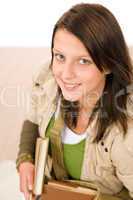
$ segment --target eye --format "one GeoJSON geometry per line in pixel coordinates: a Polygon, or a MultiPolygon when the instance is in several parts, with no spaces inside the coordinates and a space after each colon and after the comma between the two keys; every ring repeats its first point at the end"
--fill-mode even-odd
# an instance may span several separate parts
{"type": "Polygon", "coordinates": [[[64,56],[62,54],[56,53],[55,52],[54,57],[57,57],[55,58],[59,61],[63,61],[64,60],[64,56]]]}
{"type": "Polygon", "coordinates": [[[87,59],[85,59],[83,58],[79,60],[79,62],[81,65],[90,64],[93,62],[87,59]]]}

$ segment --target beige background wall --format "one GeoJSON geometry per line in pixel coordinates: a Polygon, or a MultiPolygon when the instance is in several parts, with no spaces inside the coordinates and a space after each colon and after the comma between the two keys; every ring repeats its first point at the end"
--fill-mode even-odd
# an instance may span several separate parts
{"type": "MultiPolygon", "coordinates": [[[[0,48],[0,160],[15,159],[18,149],[18,144],[20,133],[22,123],[25,116],[28,110],[28,97],[32,80],[32,76],[38,69],[42,64],[50,58],[50,50],[47,48],[0,48]]],[[[129,49],[131,50],[133,55],[133,50],[129,49]]]]}
{"type": "Polygon", "coordinates": [[[43,64],[50,56],[50,51],[46,48],[0,48],[0,160],[11,159],[15,159],[17,150],[20,132],[23,119],[28,109],[28,96],[30,91],[30,87],[32,82],[32,75],[37,71],[41,64],[43,64]]]}

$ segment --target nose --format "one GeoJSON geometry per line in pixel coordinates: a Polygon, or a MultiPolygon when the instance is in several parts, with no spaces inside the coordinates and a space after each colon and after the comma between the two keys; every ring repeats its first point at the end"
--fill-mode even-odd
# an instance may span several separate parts
{"type": "Polygon", "coordinates": [[[67,80],[75,78],[76,75],[73,64],[72,63],[68,63],[68,62],[64,64],[62,68],[62,78],[63,80],[67,80]]]}

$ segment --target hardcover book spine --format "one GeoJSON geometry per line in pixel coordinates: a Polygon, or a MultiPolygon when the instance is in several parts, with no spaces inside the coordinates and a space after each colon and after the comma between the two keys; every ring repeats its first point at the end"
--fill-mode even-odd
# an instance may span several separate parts
{"type": "Polygon", "coordinates": [[[35,171],[34,186],[33,191],[34,195],[36,195],[37,196],[42,194],[42,192],[44,181],[44,171],[46,166],[48,150],[49,140],[49,138],[41,139],[43,138],[38,138],[37,141],[36,147],[35,164],[35,171]]]}

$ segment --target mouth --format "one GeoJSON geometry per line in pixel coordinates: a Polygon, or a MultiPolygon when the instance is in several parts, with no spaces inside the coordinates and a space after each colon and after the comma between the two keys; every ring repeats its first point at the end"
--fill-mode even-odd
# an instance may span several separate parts
{"type": "Polygon", "coordinates": [[[71,91],[72,91],[78,88],[81,84],[73,83],[75,84],[69,83],[64,83],[63,81],[63,85],[66,90],[71,91]]]}

